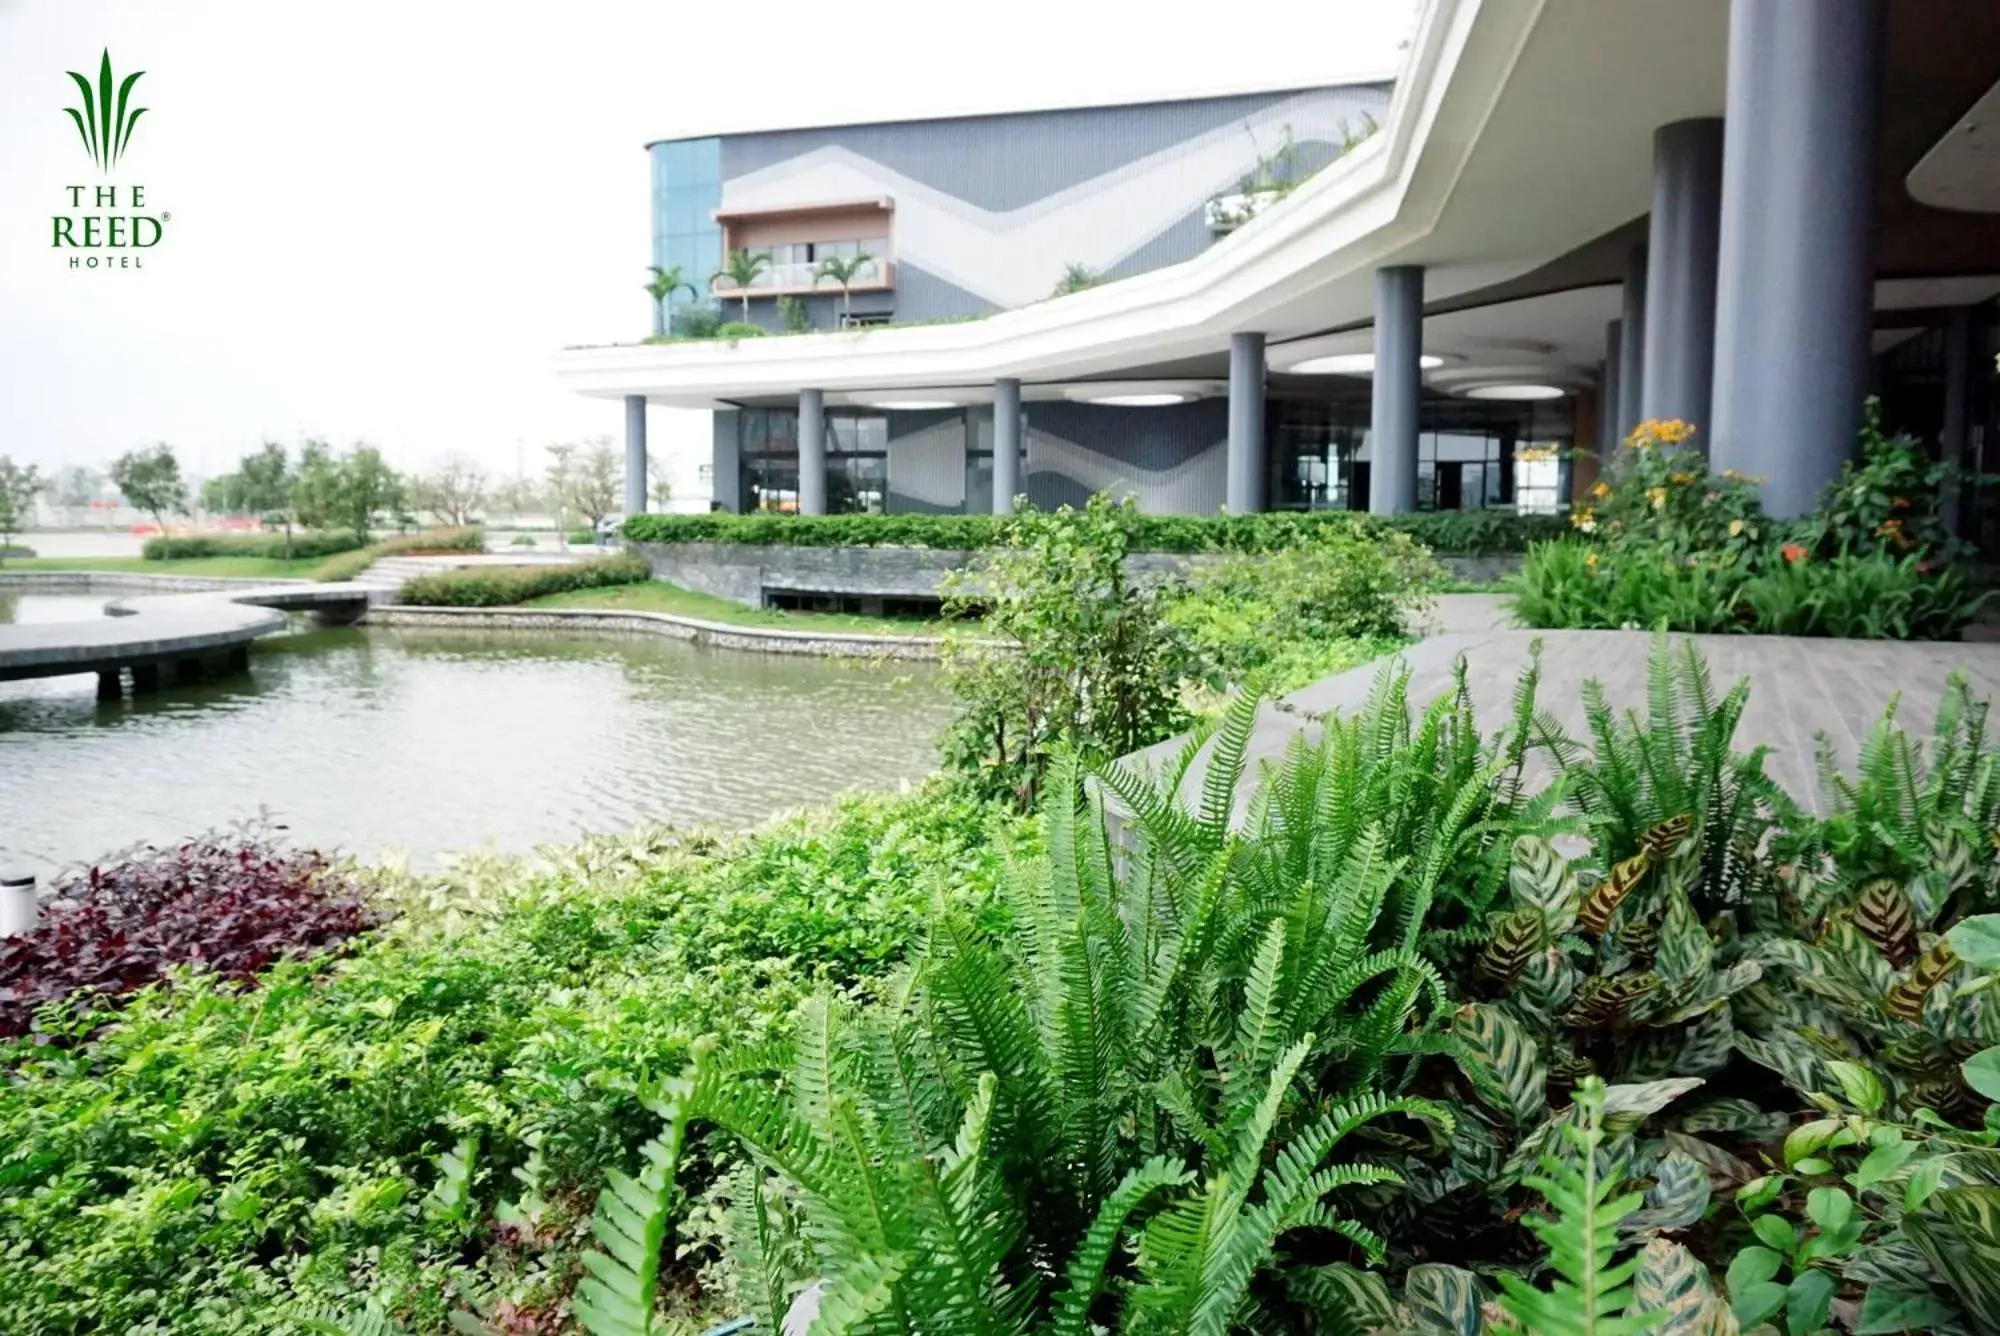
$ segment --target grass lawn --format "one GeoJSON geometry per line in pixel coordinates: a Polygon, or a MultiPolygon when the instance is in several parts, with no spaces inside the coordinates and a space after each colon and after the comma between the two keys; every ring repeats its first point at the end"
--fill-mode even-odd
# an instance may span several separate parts
{"type": "Polygon", "coordinates": [[[287,561],[282,559],[234,556],[170,560],[149,560],[142,557],[52,558],[11,559],[0,564],[0,571],[101,572],[253,578],[304,578],[325,561],[323,557],[287,561]]]}
{"type": "Polygon", "coordinates": [[[944,629],[945,623],[928,619],[866,616],[851,614],[792,612],[747,607],[721,598],[692,591],[658,580],[636,584],[565,592],[528,601],[523,607],[616,609],[659,612],[748,627],[884,635],[936,635],[944,629]]]}

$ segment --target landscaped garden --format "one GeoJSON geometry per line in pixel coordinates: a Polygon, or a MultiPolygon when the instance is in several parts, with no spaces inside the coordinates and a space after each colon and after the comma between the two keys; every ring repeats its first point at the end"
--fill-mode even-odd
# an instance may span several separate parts
{"type": "Polygon", "coordinates": [[[1520,575],[1507,584],[1516,617],[1530,627],[1639,628],[1711,633],[1735,632],[1875,639],[1953,639],[1976,616],[1983,598],[1954,562],[1963,554],[1944,521],[1945,501],[1968,482],[1949,467],[1929,459],[1915,441],[1881,433],[1871,404],[1857,460],[1831,485],[1815,513],[1787,523],[1764,515],[1756,497],[1758,481],[1728,470],[1712,475],[1686,423],[1643,422],[1615,456],[1590,496],[1570,517],[1577,535],[1531,546],[1520,575]]]}
{"type": "Polygon", "coordinates": [[[1255,699],[1395,646],[1439,572],[1408,535],[1344,523],[1221,557],[1179,583],[1127,578],[1138,518],[1104,498],[1080,512],[1028,513],[948,594],[948,665],[961,706],[941,777],[903,795],[850,799],[740,837],[644,832],[521,860],[476,857],[434,876],[352,866],[245,831],[115,858],[67,883],[34,935],[0,947],[0,1289],[24,1331],[693,1332],[740,1313],[769,1330],[799,1302],[826,1332],[1984,1331],[2000,1320],[2000,1029],[1983,980],[2000,966],[2000,759],[1981,704],[1951,693],[1930,741],[1878,724],[1850,775],[1829,772],[1817,815],[1731,744],[1746,697],[1661,645],[1645,710],[1626,718],[1593,701],[1585,737],[1566,737],[1536,703],[1532,668],[1509,719],[1476,719],[1463,692],[1416,711],[1391,672],[1369,704],[1236,797],[1255,699]],[[1207,776],[1191,809],[1114,758],[1191,724],[1212,735],[1207,776]]]}

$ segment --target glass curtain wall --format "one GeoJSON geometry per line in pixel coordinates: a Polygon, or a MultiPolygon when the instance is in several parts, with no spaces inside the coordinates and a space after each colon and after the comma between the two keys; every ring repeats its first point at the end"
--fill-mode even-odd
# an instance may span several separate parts
{"type": "Polygon", "coordinates": [[[689,307],[709,305],[710,278],[722,265],[721,230],[713,215],[720,202],[721,175],[719,138],[658,142],[651,147],[653,185],[653,264],[664,269],[678,268],[693,293],[682,289],[669,296],[670,327],[674,316],[689,307]]]}
{"type": "MultiPolygon", "coordinates": [[[[884,513],[887,495],[887,420],[883,415],[831,409],[826,413],[827,485],[827,513],[884,513]]],[[[737,415],[742,510],[796,513],[798,506],[799,462],[796,409],[742,409],[737,415]]]]}
{"type": "MultiPolygon", "coordinates": [[[[1562,509],[1568,480],[1565,455],[1574,443],[1570,402],[1496,403],[1438,399],[1425,401],[1420,420],[1417,502],[1421,510],[1502,508],[1529,513],[1556,513],[1562,509]]],[[[1367,509],[1372,453],[1365,405],[1276,399],[1268,425],[1274,471],[1273,505],[1281,509],[1367,509]]]]}

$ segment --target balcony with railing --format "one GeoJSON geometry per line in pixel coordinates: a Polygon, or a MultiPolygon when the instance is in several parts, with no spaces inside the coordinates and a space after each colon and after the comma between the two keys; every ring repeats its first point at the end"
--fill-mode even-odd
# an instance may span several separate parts
{"type": "MultiPolygon", "coordinates": [[[[822,269],[825,260],[785,260],[765,264],[746,285],[739,286],[726,271],[716,274],[712,290],[717,297],[741,297],[746,287],[751,296],[801,295],[815,293],[838,294],[842,285],[822,269]]],[[[847,284],[848,290],[854,292],[886,290],[893,286],[893,265],[885,258],[872,255],[862,262],[847,284]]],[[[752,248],[751,254],[770,253],[752,248]]]]}

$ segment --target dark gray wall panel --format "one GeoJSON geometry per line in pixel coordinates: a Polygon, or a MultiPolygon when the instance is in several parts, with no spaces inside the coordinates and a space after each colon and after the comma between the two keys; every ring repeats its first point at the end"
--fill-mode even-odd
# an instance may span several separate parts
{"type": "Polygon", "coordinates": [[[1036,507],[1080,506],[1093,494],[1108,488],[1134,496],[1140,509],[1149,513],[1213,513],[1224,503],[1227,405],[1223,399],[1203,399],[1190,404],[1159,408],[1129,408],[1062,402],[1031,402],[1026,406],[1027,430],[1025,490],[1036,507]]]}
{"type": "Polygon", "coordinates": [[[723,509],[734,512],[741,510],[741,486],[738,435],[738,413],[733,410],[719,410],[712,413],[713,448],[712,495],[714,503],[723,509]]]}

